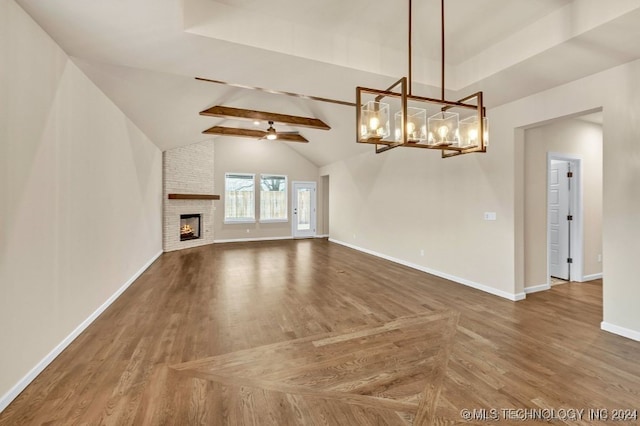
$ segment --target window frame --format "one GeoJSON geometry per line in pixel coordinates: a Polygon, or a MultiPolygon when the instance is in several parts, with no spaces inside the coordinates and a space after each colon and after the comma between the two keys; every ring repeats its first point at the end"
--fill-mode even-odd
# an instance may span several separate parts
{"type": "Polygon", "coordinates": [[[225,181],[224,208],[224,224],[239,224],[256,223],[257,220],[256,215],[256,173],[234,172],[226,172],[224,177],[225,181]],[[227,193],[228,195],[227,181],[228,177],[233,175],[250,177],[253,184],[253,218],[231,218],[227,217],[227,206],[228,202],[227,193]]]}
{"type": "Polygon", "coordinates": [[[289,220],[289,193],[288,195],[289,185],[288,177],[287,175],[271,173],[261,173],[259,181],[260,195],[259,218],[259,223],[287,223],[289,220]],[[285,185],[283,193],[284,193],[285,199],[284,213],[285,217],[276,219],[263,219],[262,200],[262,182],[264,177],[273,177],[284,178],[285,185]]]}

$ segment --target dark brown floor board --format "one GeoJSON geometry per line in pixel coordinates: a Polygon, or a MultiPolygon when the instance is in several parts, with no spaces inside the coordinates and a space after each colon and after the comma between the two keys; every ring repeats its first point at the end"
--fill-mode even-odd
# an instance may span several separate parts
{"type": "Polygon", "coordinates": [[[323,240],[220,244],[164,254],[0,414],[0,425],[79,424],[150,425],[162,424],[253,425],[364,425],[465,424],[459,414],[461,409],[596,408],[640,410],[640,343],[599,330],[602,314],[602,281],[557,285],[548,291],[529,295],[525,301],[512,302],[323,240]]]}

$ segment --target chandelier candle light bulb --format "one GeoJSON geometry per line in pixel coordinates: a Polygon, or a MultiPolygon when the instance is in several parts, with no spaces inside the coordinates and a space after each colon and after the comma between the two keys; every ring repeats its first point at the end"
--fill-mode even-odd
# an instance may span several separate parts
{"type": "Polygon", "coordinates": [[[415,133],[414,135],[415,129],[415,125],[413,122],[409,121],[407,123],[407,134],[408,134],[410,139],[413,138],[415,138],[415,133]]]}
{"type": "Polygon", "coordinates": [[[446,137],[449,132],[449,130],[447,126],[446,125],[443,125],[438,129],[438,133],[441,139],[441,142],[446,142],[446,137]]]}
{"type": "Polygon", "coordinates": [[[373,132],[377,132],[378,129],[380,125],[380,121],[378,117],[374,116],[370,118],[369,123],[369,129],[373,132]]]}
{"type": "Polygon", "coordinates": [[[362,114],[360,118],[360,138],[367,140],[371,139],[376,140],[380,140],[390,135],[389,122],[389,104],[373,101],[369,101],[365,106],[362,114]]]}
{"type": "MultiPolygon", "coordinates": [[[[407,118],[406,123],[404,126],[405,129],[407,142],[413,144],[423,142],[427,139],[427,131],[426,110],[424,109],[412,107],[407,107],[407,118]]],[[[403,142],[402,138],[403,116],[402,112],[398,111],[395,115],[395,141],[401,143],[403,142]]]]}
{"type": "MultiPolygon", "coordinates": [[[[477,116],[472,116],[460,121],[460,129],[462,137],[460,139],[460,147],[470,148],[477,147],[480,145],[479,135],[480,135],[479,121],[477,116]]],[[[483,142],[485,147],[488,146],[488,126],[487,119],[483,117],[483,142]]]]}
{"type": "Polygon", "coordinates": [[[450,112],[442,111],[428,118],[428,127],[431,134],[435,135],[435,138],[430,138],[429,144],[440,146],[457,146],[459,141],[459,114],[450,112]]]}

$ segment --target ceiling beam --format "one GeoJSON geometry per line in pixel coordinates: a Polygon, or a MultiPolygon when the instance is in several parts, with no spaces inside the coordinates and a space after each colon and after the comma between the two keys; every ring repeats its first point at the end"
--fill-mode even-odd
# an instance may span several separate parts
{"type": "Polygon", "coordinates": [[[312,128],[324,130],[330,130],[330,127],[320,119],[267,112],[230,107],[222,106],[215,106],[200,112],[200,115],[207,116],[247,120],[254,121],[272,121],[277,124],[281,124],[312,128]]]}
{"type": "Polygon", "coordinates": [[[239,88],[259,91],[272,94],[283,95],[305,99],[324,102],[337,104],[346,106],[355,107],[356,103],[326,98],[307,95],[291,92],[282,91],[258,87],[235,83],[227,82],[199,77],[195,77],[196,80],[229,86],[239,88]]]}
{"type": "MultiPolygon", "coordinates": [[[[205,134],[224,136],[241,137],[257,139],[266,138],[267,132],[262,130],[224,127],[222,126],[215,126],[201,132],[205,134]]],[[[277,133],[277,140],[291,142],[299,142],[306,143],[309,141],[299,134],[289,133],[277,133]]]]}

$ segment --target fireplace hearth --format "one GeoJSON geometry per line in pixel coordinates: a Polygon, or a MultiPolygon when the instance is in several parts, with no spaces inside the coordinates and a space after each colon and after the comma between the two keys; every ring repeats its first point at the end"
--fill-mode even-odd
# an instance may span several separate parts
{"type": "Polygon", "coordinates": [[[180,215],[180,241],[192,240],[201,238],[201,214],[187,214],[185,215],[180,215]]]}

